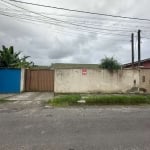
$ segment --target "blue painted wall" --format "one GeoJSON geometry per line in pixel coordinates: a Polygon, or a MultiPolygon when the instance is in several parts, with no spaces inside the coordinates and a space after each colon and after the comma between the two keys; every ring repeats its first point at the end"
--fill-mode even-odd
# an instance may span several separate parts
{"type": "Polygon", "coordinates": [[[20,91],[21,74],[21,69],[0,69],[0,93],[19,93],[20,91]]]}

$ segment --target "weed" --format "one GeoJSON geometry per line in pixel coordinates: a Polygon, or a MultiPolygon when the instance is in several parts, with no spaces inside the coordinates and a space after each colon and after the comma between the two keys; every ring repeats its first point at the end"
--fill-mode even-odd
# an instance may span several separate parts
{"type": "Polygon", "coordinates": [[[87,104],[90,105],[131,105],[146,104],[150,104],[150,96],[138,95],[103,95],[101,96],[92,96],[88,97],[85,99],[87,104]]]}
{"type": "Polygon", "coordinates": [[[10,101],[4,99],[0,99],[0,104],[5,103],[10,101]]]}
{"type": "Polygon", "coordinates": [[[61,106],[76,105],[77,103],[77,101],[81,99],[81,96],[79,95],[64,95],[56,97],[51,100],[48,101],[48,103],[53,105],[56,106],[61,106]]]}
{"type": "MultiPolygon", "coordinates": [[[[150,95],[113,95],[109,94],[111,95],[98,95],[84,96],[83,100],[85,100],[85,103],[83,104],[82,105],[134,105],[146,104],[150,104],[150,95]]],[[[54,106],[68,106],[77,105],[81,105],[77,102],[82,99],[81,96],[76,94],[77,95],[66,95],[58,96],[53,99],[48,101],[48,104],[50,104],[54,106]]]]}

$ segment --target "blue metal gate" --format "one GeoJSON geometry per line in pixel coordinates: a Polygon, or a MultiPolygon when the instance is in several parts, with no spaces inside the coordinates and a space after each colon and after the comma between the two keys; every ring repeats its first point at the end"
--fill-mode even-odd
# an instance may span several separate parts
{"type": "Polygon", "coordinates": [[[20,91],[21,74],[21,69],[0,69],[0,93],[19,93],[20,91]]]}

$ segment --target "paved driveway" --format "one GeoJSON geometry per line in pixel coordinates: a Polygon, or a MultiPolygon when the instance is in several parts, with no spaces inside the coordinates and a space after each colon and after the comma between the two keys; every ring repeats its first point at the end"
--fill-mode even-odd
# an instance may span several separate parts
{"type": "Polygon", "coordinates": [[[14,96],[16,94],[0,94],[0,99],[4,99],[14,96]]]}
{"type": "Polygon", "coordinates": [[[38,101],[51,99],[53,97],[53,93],[47,92],[23,92],[25,93],[15,94],[0,94],[0,98],[6,98],[4,99],[9,100],[24,101],[38,101]]]}

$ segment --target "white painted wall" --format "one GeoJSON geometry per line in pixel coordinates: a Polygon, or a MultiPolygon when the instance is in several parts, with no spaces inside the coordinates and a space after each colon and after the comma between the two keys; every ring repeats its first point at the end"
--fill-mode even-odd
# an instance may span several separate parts
{"type": "Polygon", "coordinates": [[[23,92],[24,90],[24,85],[25,81],[24,83],[25,77],[24,79],[25,75],[25,69],[22,68],[21,71],[21,77],[20,81],[21,79],[20,84],[20,92],[23,92]]]}
{"type": "Polygon", "coordinates": [[[109,93],[123,92],[123,93],[129,90],[134,87],[138,87],[139,85],[139,74],[138,70],[134,70],[128,69],[124,70],[120,70],[116,72],[110,73],[109,71],[100,69],[87,69],[87,75],[82,75],[82,69],[55,69],[55,78],[54,83],[55,87],[54,89],[55,93],[94,93],[98,92],[109,93]],[[134,84],[134,80],[136,80],[136,84],[134,84]]]}

